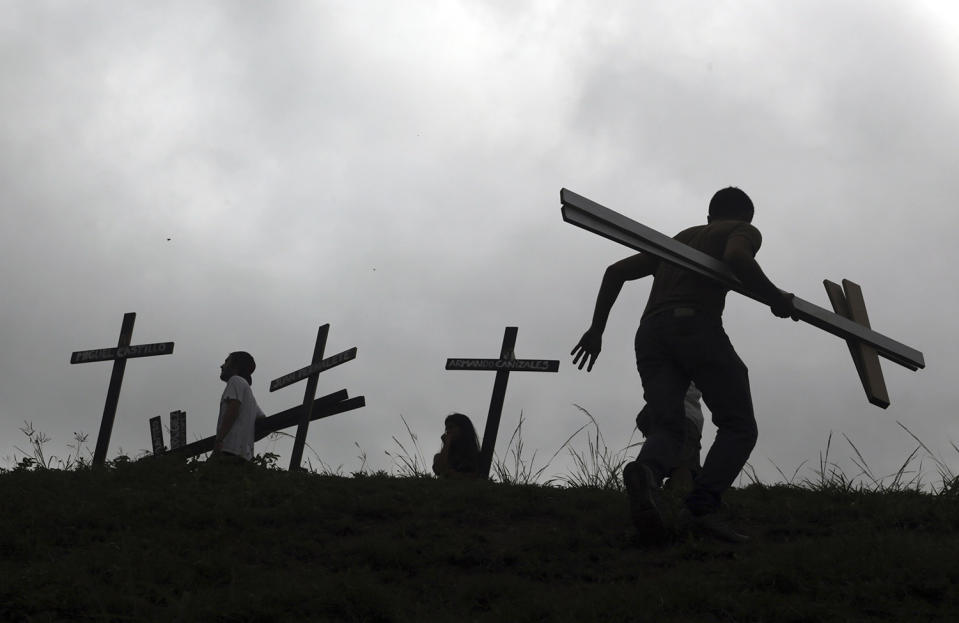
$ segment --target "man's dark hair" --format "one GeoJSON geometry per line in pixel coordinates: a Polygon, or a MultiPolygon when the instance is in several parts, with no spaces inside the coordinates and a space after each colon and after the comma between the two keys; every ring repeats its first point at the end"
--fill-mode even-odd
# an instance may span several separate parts
{"type": "Polygon", "coordinates": [[[708,214],[713,219],[733,219],[751,222],[754,214],[754,207],[752,201],[746,193],[737,187],[727,187],[716,192],[710,201],[708,214]]]}
{"type": "Polygon", "coordinates": [[[256,368],[256,364],[254,358],[247,351],[237,351],[230,353],[229,357],[236,370],[237,375],[244,377],[251,386],[252,384],[252,374],[256,368]]]}

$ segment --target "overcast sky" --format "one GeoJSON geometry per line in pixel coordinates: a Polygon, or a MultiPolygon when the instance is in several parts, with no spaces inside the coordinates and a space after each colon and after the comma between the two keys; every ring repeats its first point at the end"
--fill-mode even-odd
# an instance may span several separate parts
{"type": "MultiPolygon", "coordinates": [[[[148,449],[150,416],[185,409],[190,440],[213,434],[220,394],[219,365],[230,350],[249,350],[258,362],[253,389],[268,414],[302,402],[303,383],[269,394],[269,380],[308,364],[319,324],[331,323],[327,354],[357,346],[356,360],[320,375],[319,391],[366,395],[367,407],[311,425],[305,458],[354,471],[362,449],[371,468],[390,468],[395,436],[406,443],[405,416],[428,462],[438,448],[444,415],[462,410],[483,430],[494,374],[444,371],[446,357],[496,357],[506,326],[519,326],[516,357],[561,359],[559,374],[511,374],[498,449],[500,455],[522,411],[526,451],[538,450],[537,466],[586,420],[574,403],[594,414],[612,451],[625,447],[643,398],[631,345],[651,281],[628,283],[611,315],[600,358],[590,375],[573,368],[568,354],[588,325],[602,272],[630,250],[562,222],[558,192],[564,186],[669,235],[705,220],[708,199],[718,188],[736,184],[752,196],[764,243],[758,259],[776,285],[828,308],[823,278],[861,283],[874,329],[923,351],[929,368],[916,372],[882,362],[893,406],[884,411],[867,404],[845,343],[808,325],[775,318],[764,307],[731,293],[725,314],[727,331],[749,369],[760,437],[750,463],[769,482],[807,461],[815,466],[832,430],[831,458],[855,476],[847,434],[877,475],[895,472],[915,446],[899,420],[959,471],[955,338],[956,198],[959,194],[959,11],[949,2],[372,2],[28,2],[0,3],[0,284],[0,455],[8,466],[25,446],[24,420],[53,437],[46,451],[63,455],[77,430],[94,446],[112,364],[69,365],[71,351],[115,345],[124,312],[138,312],[132,343],[176,341],[174,355],[128,362],[109,456],[148,449]]],[[[293,443],[282,439],[258,444],[285,457],[293,443]]],[[[546,475],[569,472],[566,453],[556,458],[546,475]]]]}

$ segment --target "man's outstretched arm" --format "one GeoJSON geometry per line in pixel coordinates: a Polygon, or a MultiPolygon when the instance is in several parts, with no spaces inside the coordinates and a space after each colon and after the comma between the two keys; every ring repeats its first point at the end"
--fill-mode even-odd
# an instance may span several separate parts
{"type": "Polygon", "coordinates": [[[609,266],[604,275],[596,301],[591,325],[571,352],[574,358],[573,365],[578,365],[580,370],[587,364],[587,372],[591,370],[601,350],[602,335],[606,326],[609,314],[625,282],[652,275],[656,270],[659,260],[650,254],[640,253],[624,259],[609,266]]]}
{"type": "Polygon", "coordinates": [[[741,235],[729,239],[724,253],[723,260],[740,280],[746,288],[758,295],[770,305],[774,315],[783,318],[792,316],[795,311],[793,305],[794,294],[783,291],[776,287],[766,275],[759,264],[755,259],[755,251],[747,239],[741,235]]]}

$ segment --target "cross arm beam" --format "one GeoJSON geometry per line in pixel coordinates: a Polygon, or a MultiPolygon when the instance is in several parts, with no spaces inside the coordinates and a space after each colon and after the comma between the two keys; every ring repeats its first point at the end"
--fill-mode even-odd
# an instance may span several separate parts
{"type": "MultiPolygon", "coordinates": [[[[865,392],[870,403],[884,409],[890,405],[888,393],[876,351],[862,342],[847,340],[848,347],[865,392]]],[[[844,279],[842,287],[828,280],[823,281],[833,309],[837,314],[849,318],[866,327],[870,326],[861,290],[859,285],[844,279]]]]}
{"type": "MultiPolygon", "coordinates": [[[[348,399],[348,391],[344,389],[319,398],[314,401],[311,416],[311,421],[328,417],[365,406],[365,396],[360,396],[348,399]]],[[[302,406],[301,404],[268,417],[257,420],[255,424],[255,440],[259,440],[274,432],[297,425],[302,406]]],[[[212,451],[215,443],[215,436],[211,436],[170,451],[166,454],[181,455],[188,458],[212,451]]]]}
{"type": "MultiPolygon", "coordinates": [[[[717,281],[732,290],[767,305],[767,301],[745,288],[729,267],[721,261],[564,188],[561,192],[562,214],[565,221],[636,250],[649,253],[661,259],[717,281]]],[[[919,351],[828,310],[795,296],[794,305],[798,319],[846,340],[857,340],[876,349],[877,354],[909,369],[916,370],[925,367],[923,354],[919,351]]]]}

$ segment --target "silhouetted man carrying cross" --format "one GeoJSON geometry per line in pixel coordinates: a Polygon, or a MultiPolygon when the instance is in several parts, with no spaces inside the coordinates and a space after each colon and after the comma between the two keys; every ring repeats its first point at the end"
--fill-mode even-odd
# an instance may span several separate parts
{"type": "MultiPolygon", "coordinates": [[[[718,431],[681,513],[682,521],[694,529],[731,542],[743,542],[750,538],[731,527],[719,512],[722,494],[731,486],[753,450],[757,435],[746,367],[734,350],[721,324],[727,289],[718,283],[642,252],[608,266],[599,291],[591,325],[572,351],[574,365],[591,370],[601,350],[601,340],[610,310],[625,282],[653,275],[654,280],[635,340],[636,359],[649,415],[649,434],[635,461],[626,465],[623,475],[630,501],[632,520],[644,542],[663,540],[669,535],[668,510],[660,489],[662,480],[679,462],[685,437],[683,400],[691,380],[699,388],[718,431]]],[[[741,189],[730,187],[718,191],[710,201],[707,224],[688,228],[673,238],[725,262],[746,287],[770,300],[774,315],[785,318],[794,314],[793,295],[776,289],[754,258],[762,243],[760,231],[750,224],[755,210],[749,197],[741,189]]]]}

